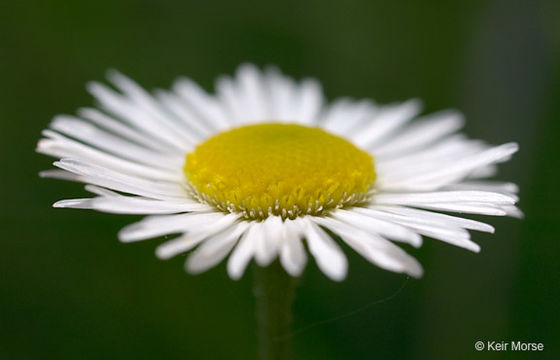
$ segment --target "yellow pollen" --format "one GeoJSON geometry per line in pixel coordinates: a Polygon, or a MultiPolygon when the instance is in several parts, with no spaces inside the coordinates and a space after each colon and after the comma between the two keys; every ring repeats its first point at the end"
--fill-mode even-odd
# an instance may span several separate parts
{"type": "Polygon", "coordinates": [[[285,219],[306,215],[322,215],[333,209],[355,205],[367,200],[375,178],[373,158],[346,140],[317,128],[291,124],[266,123],[241,127],[218,134],[196,147],[194,152],[187,154],[184,169],[192,194],[200,201],[213,205],[222,211],[242,213],[248,219],[262,220],[270,215],[278,215],[285,219]]]}

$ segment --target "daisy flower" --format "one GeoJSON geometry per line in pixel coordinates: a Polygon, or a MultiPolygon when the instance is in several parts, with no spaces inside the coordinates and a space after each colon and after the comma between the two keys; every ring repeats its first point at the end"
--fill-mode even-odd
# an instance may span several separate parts
{"type": "Polygon", "coordinates": [[[202,272],[216,265],[229,255],[226,268],[231,278],[239,279],[252,258],[262,267],[278,259],[289,275],[298,276],[304,270],[309,253],[326,276],[338,282],[346,277],[348,264],[340,244],[344,243],[375,265],[388,270],[418,277],[424,272],[419,262],[395,243],[405,243],[419,248],[424,235],[477,253],[481,247],[470,239],[469,230],[494,232],[492,225],[444,213],[522,216],[515,205],[517,188],[515,184],[484,180],[496,173],[496,164],[506,161],[519,149],[516,143],[492,146],[457,133],[463,124],[462,114],[450,110],[419,117],[421,105],[417,99],[382,106],[368,100],[341,98],[327,104],[319,84],[315,79],[293,80],[272,67],[262,71],[249,63],[239,67],[234,77],[223,76],[217,79],[215,94],[209,94],[188,78],[179,78],[170,90],[158,90],[150,93],[122,74],[111,70],[108,77],[114,88],[98,83],[89,83],[88,90],[98,101],[98,108],[80,108],[77,116],[57,115],[38,143],[37,151],[60,159],[53,164],[58,168],[42,172],[42,176],[82,182],[95,197],[58,201],[53,207],[91,209],[109,213],[150,215],[122,229],[117,237],[123,242],[133,242],[173,234],[177,236],[157,247],[156,255],[163,260],[191,250],[185,268],[192,273],[202,272]]]}

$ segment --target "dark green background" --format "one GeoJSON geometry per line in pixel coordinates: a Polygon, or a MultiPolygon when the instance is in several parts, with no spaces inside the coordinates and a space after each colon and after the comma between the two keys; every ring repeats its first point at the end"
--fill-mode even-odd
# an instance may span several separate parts
{"type": "MultiPolygon", "coordinates": [[[[118,242],[115,235],[122,226],[140,218],[51,208],[53,201],[86,195],[81,185],[37,178],[37,172],[50,167],[51,159],[34,153],[35,143],[52,117],[94,103],[83,87],[88,80],[103,80],[106,68],[117,68],[150,89],[169,86],[177,75],[186,74],[210,90],[217,74],[232,72],[239,63],[276,64],[295,77],[314,76],[322,81],[329,99],[340,96],[369,97],[386,103],[416,97],[424,99],[426,112],[454,106],[468,115],[467,134],[496,143],[519,141],[522,151],[501,168],[500,179],[516,181],[521,187],[521,208],[527,213],[524,220],[498,218],[486,219],[497,227],[496,235],[475,233],[472,238],[484,248],[478,255],[428,238],[422,249],[405,248],[425,266],[425,277],[410,281],[393,299],[332,322],[312,327],[293,336],[296,359],[448,359],[509,358],[517,354],[474,351],[475,340],[544,342],[543,354],[518,354],[551,359],[560,356],[559,301],[559,154],[557,145],[560,119],[560,3],[556,1],[286,1],[271,3],[252,1],[44,1],[2,1],[0,7],[0,142],[1,149],[0,266],[0,357],[4,359],[251,359],[257,356],[250,271],[238,283],[227,278],[223,265],[197,277],[183,272],[184,255],[164,263],[152,255],[158,240],[126,245],[118,242]]],[[[295,329],[346,313],[396,292],[405,280],[403,276],[380,270],[349,251],[350,273],[342,284],[325,279],[311,260],[299,285],[294,309],[295,329]]]]}

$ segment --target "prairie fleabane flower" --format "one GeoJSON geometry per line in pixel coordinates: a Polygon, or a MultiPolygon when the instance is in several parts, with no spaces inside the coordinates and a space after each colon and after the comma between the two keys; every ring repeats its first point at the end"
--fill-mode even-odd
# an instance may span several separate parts
{"type": "Polygon", "coordinates": [[[423,235],[477,252],[481,248],[470,240],[469,230],[493,232],[494,228],[486,223],[440,213],[436,211],[479,214],[521,216],[520,211],[515,207],[517,187],[513,184],[481,180],[495,174],[497,163],[508,160],[519,147],[514,143],[493,147],[456,133],[463,124],[462,115],[453,111],[446,111],[420,118],[408,125],[420,112],[420,104],[416,100],[381,106],[367,100],[357,101],[345,98],[326,105],[319,84],[310,78],[298,83],[273,69],[262,72],[250,64],[239,67],[236,78],[223,77],[218,80],[216,95],[209,95],[189,79],[179,78],[171,91],[160,90],[151,95],[122,74],[111,72],[108,77],[120,93],[98,83],[89,84],[89,89],[99,102],[101,109],[81,109],[78,116],[57,116],[38,144],[38,151],[61,159],[54,164],[62,170],[46,170],[42,175],[87,183],[86,189],[98,197],[58,201],[54,207],[84,208],[114,213],[151,215],[125,228],[118,235],[123,242],[143,240],[169,234],[182,234],[156,248],[158,257],[167,258],[196,248],[187,259],[187,270],[197,273],[212,267],[229,255],[228,272],[233,279],[239,278],[252,258],[264,267],[278,257],[285,270],[294,277],[302,273],[307,260],[306,246],[321,270],[333,280],[342,280],[347,274],[347,260],[332,233],[371,262],[385,269],[418,277],[423,273],[420,264],[392,241],[403,242],[419,247],[423,235]]]}

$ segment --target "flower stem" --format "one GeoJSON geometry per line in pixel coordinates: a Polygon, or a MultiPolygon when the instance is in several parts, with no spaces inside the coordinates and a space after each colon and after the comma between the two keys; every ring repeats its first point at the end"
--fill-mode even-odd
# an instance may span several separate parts
{"type": "Polygon", "coordinates": [[[287,274],[278,261],[277,261],[266,267],[261,267],[255,264],[254,279],[254,293],[256,300],[256,313],[259,349],[259,359],[264,360],[284,360],[291,359],[291,350],[289,334],[292,317],[291,313],[295,287],[297,279],[287,274]]]}

